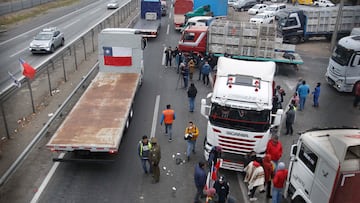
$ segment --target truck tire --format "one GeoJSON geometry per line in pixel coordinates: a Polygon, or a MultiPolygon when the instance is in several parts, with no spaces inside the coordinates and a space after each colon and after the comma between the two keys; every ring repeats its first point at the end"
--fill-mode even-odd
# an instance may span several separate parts
{"type": "Polygon", "coordinates": [[[292,44],[298,44],[300,41],[300,37],[298,36],[293,36],[289,37],[289,42],[292,44]]]}
{"type": "Polygon", "coordinates": [[[304,199],[302,197],[298,196],[293,200],[291,200],[291,203],[306,203],[304,199]]]}

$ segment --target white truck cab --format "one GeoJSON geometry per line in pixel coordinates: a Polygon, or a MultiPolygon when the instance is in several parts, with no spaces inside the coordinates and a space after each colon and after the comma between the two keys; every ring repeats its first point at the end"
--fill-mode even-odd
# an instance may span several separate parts
{"type": "Polygon", "coordinates": [[[244,166],[243,161],[245,155],[253,150],[260,156],[265,156],[266,145],[271,136],[271,129],[280,124],[281,117],[283,110],[279,109],[276,114],[272,114],[272,108],[273,86],[275,70],[275,62],[261,62],[240,60],[223,57],[219,57],[217,68],[216,78],[212,93],[209,94],[207,99],[201,99],[201,114],[208,119],[207,130],[207,135],[205,140],[204,153],[206,160],[212,147],[219,146],[222,148],[222,156],[220,162],[220,167],[231,170],[239,171],[243,171],[244,166]]]}
{"type": "Polygon", "coordinates": [[[328,83],[340,92],[353,92],[355,85],[360,82],[360,35],[353,35],[340,39],[331,56],[329,62],[325,76],[328,83]]]}

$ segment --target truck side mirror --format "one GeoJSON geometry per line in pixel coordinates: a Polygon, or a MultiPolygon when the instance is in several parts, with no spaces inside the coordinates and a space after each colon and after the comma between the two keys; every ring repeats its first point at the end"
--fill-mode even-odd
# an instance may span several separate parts
{"type": "Polygon", "coordinates": [[[357,67],[360,66],[360,55],[355,55],[353,62],[351,66],[353,67],[357,67]]]}
{"type": "Polygon", "coordinates": [[[273,127],[281,125],[280,124],[283,113],[283,109],[278,109],[276,113],[277,114],[272,114],[272,122],[271,122],[273,127]]]}
{"type": "Polygon", "coordinates": [[[204,117],[208,118],[209,114],[210,107],[208,104],[207,106],[206,99],[201,99],[201,113],[204,117]]]}
{"type": "Polygon", "coordinates": [[[290,155],[291,157],[295,157],[297,152],[297,145],[295,144],[291,146],[291,154],[290,155]]]}

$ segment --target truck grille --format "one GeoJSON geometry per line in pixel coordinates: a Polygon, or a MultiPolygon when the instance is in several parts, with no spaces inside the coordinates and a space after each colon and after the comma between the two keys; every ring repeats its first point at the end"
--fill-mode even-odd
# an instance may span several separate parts
{"type": "Polygon", "coordinates": [[[256,144],[256,140],[253,140],[245,138],[238,138],[230,137],[222,135],[219,135],[219,145],[223,150],[224,151],[237,154],[245,155],[249,152],[253,150],[256,144]]]}

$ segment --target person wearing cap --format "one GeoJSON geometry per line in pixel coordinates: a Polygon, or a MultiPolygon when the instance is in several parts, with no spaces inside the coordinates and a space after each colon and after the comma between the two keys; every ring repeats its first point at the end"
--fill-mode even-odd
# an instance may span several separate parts
{"type": "Polygon", "coordinates": [[[167,104],[166,107],[166,109],[162,111],[162,116],[160,121],[160,125],[163,125],[161,124],[165,123],[165,134],[168,134],[169,136],[169,142],[173,141],[172,140],[172,126],[173,122],[176,118],[175,111],[172,109],[170,104],[167,104]]]}
{"type": "Polygon", "coordinates": [[[282,191],[284,187],[287,177],[288,171],[285,167],[285,166],[284,162],[280,162],[278,165],[278,166],[277,170],[273,179],[272,200],[272,203],[280,203],[281,201],[282,195],[282,191]]]}
{"type": "Polygon", "coordinates": [[[199,134],[199,130],[198,129],[191,120],[189,123],[185,130],[185,138],[187,142],[187,158],[188,162],[190,160],[190,156],[191,152],[195,153],[195,147],[197,138],[199,134]]]}
{"type": "Polygon", "coordinates": [[[148,172],[147,165],[147,161],[148,162],[150,170],[150,174],[151,172],[151,164],[149,160],[149,153],[152,145],[151,144],[149,141],[147,136],[145,135],[141,138],[143,139],[139,141],[138,148],[138,154],[141,160],[141,162],[143,169],[146,175],[148,172]]]}
{"type": "Polygon", "coordinates": [[[161,153],[160,146],[158,145],[156,137],[152,137],[151,140],[151,144],[152,146],[149,153],[149,158],[151,165],[151,169],[153,173],[153,182],[151,183],[155,183],[159,182],[160,176],[160,171],[159,164],[161,157],[161,153]]]}
{"type": "Polygon", "coordinates": [[[194,172],[194,179],[195,185],[197,190],[194,202],[197,203],[199,202],[200,197],[203,197],[203,191],[206,184],[207,176],[206,172],[205,171],[205,163],[201,161],[197,164],[196,164],[194,172]]]}
{"type": "Polygon", "coordinates": [[[290,103],[288,111],[286,113],[286,135],[288,135],[290,133],[291,136],[293,133],[293,128],[292,126],[295,120],[295,110],[293,105],[291,104],[290,103]]]}
{"type": "Polygon", "coordinates": [[[226,203],[229,193],[229,185],[227,181],[226,181],[224,176],[220,176],[218,180],[216,180],[213,186],[215,189],[218,196],[218,203],[226,203]]]}
{"type": "Polygon", "coordinates": [[[276,135],[272,135],[272,138],[268,141],[266,150],[266,154],[270,154],[271,158],[271,161],[274,163],[275,167],[275,172],[277,169],[278,162],[282,155],[282,144],[279,140],[279,137],[276,135]]]}

